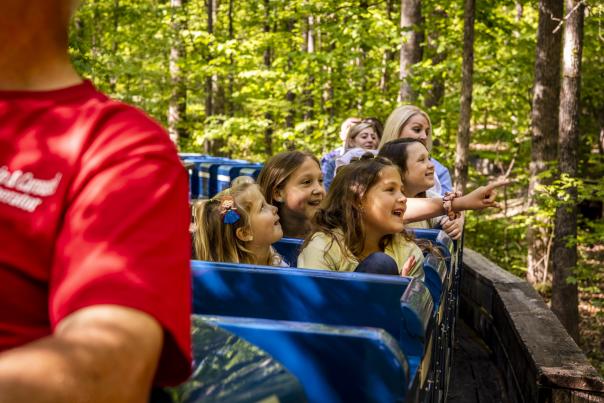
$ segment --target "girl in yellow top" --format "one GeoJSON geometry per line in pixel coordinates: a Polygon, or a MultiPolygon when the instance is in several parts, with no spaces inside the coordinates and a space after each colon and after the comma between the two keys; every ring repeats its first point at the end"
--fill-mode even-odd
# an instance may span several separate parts
{"type": "Polygon", "coordinates": [[[310,235],[306,239],[298,259],[298,267],[339,271],[365,271],[376,273],[423,277],[423,260],[421,249],[404,233],[404,216],[409,202],[411,211],[405,218],[410,222],[466,210],[473,210],[499,206],[495,200],[496,188],[505,185],[506,181],[494,182],[476,189],[467,195],[448,198],[423,198],[407,199],[404,193],[401,171],[399,167],[386,158],[365,154],[360,160],[343,167],[337,173],[327,198],[323,200],[312,222],[310,235]]]}
{"type": "Polygon", "coordinates": [[[298,259],[298,267],[339,271],[365,271],[423,277],[423,258],[421,250],[404,232],[403,216],[406,209],[406,202],[399,168],[385,158],[363,158],[359,161],[346,166],[337,173],[328,195],[317,212],[311,225],[311,233],[306,239],[298,259]]]}

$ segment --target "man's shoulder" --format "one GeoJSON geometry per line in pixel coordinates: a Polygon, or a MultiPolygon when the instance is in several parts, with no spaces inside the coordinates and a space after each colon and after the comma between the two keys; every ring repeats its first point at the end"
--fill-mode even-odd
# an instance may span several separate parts
{"type": "Polygon", "coordinates": [[[141,153],[168,152],[175,155],[177,150],[164,128],[154,119],[137,107],[118,100],[113,99],[96,90],[81,107],[80,115],[91,117],[87,126],[88,143],[90,147],[97,146],[110,149],[114,152],[118,149],[132,152],[136,149],[141,153]]]}

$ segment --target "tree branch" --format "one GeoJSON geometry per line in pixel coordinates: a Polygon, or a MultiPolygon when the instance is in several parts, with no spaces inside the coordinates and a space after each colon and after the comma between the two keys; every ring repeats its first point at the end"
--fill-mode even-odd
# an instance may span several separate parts
{"type": "Polygon", "coordinates": [[[563,25],[566,20],[583,4],[583,5],[587,6],[586,1],[584,0],[580,0],[567,15],[561,19],[561,20],[557,18],[552,18],[555,20],[560,22],[552,32],[552,34],[556,34],[560,29],[563,25]]]}

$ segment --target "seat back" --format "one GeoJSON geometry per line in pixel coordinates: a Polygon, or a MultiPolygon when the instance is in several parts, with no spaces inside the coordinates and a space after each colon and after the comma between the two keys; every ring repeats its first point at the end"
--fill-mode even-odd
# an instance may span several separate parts
{"type": "Polygon", "coordinates": [[[382,329],[335,326],[312,323],[279,321],[243,318],[201,316],[203,320],[229,331],[261,348],[281,363],[298,378],[310,402],[341,402],[352,401],[375,402],[404,402],[408,382],[409,371],[405,356],[399,349],[395,340],[382,329]]]}
{"type": "Polygon", "coordinates": [[[276,397],[279,401],[290,402],[307,402],[303,387],[299,380],[278,361],[265,351],[234,334],[218,326],[216,322],[205,320],[203,316],[192,315],[192,345],[193,367],[191,377],[184,383],[170,391],[176,397],[175,401],[186,403],[206,401],[230,403],[237,402],[259,401],[276,397]]]}
{"type": "Polygon", "coordinates": [[[186,165],[189,176],[189,193],[191,199],[203,198],[207,198],[208,196],[207,192],[202,191],[203,176],[201,167],[205,164],[227,160],[229,160],[221,157],[213,157],[200,154],[179,154],[180,159],[186,165]]]}
{"type": "Polygon", "coordinates": [[[433,304],[430,293],[421,280],[411,278],[360,273],[343,273],[304,269],[296,269],[197,261],[192,261],[193,281],[193,313],[200,314],[320,323],[337,326],[364,326],[385,329],[397,342],[406,355],[415,354],[411,369],[413,374],[422,360],[423,353],[434,326],[433,304]],[[405,293],[410,283],[414,283],[414,293],[405,293]],[[411,314],[409,318],[402,317],[411,314]]]}
{"type": "Polygon", "coordinates": [[[424,265],[423,265],[425,276],[425,284],[431,294],[436,310],[442,304],[446,302],[447,291],[450,286],[450,279],[452,276],[448,271],[444,260],[430,253],[429,253],[424,256],[424,265]]]}
{"type": "Polygon", "coordinates": [[[219,158],[214,160],[202,162],[199,169],[200,183],[200,197],[210,198],[217,194],[217,183],[218,167],[222,165],[231,165],[244,163],[249,164],[249,162],[242,160],[233,160],[226,158],[219,158]]]}
{"type": "Polygon", "coordinates": [[[222,165],[220,165],[217,167],[215,183],[216,188],[214,190],[212,185],[209,187],[217,193],[218,193],[230,187],[231,185],[231,181],[237,177],[242,171],[245,167],[247,173],[251,170],[252,174],[257,170],[261,169],[262,165],[261,164],[239,163],[231,163],[222,165]]]}
{"type": "Polygon", "coordinates": [[[454,267],[455,263],[454,259],[455,255],[454,250],[454,243],[452,240],[444,231],[436,229],[408,229],[416,238],[429,240],[437,247],[444,258],[447,264],[448,269],[450,270],[454,267]]]}
{"type": "Polygon", "coordinates": [[[287,264],[291,267],[297,267],[297,261],[303,241],[302,239],[294,238],[285,238],[285,237],[280,240],[272,245],[275,249],[283,258],[287,264]]]}

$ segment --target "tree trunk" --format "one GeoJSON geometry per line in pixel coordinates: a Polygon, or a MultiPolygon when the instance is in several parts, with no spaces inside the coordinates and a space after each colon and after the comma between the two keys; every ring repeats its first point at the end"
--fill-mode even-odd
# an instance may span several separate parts
{"type": "MultiPolygon", "coordinates": [[[[100,54],[100,46],[101,48],[100,39],[101,35],[99,34],[100,24],[94,23],[100,20],[101,17],[98,10],[99,6],[96,0],[91,0],[91,7],[93,11],[92,16],[93,21],[92,21],[91,44],[91,56],[93,60],[99,60],[100,54]]],[[[91,76],[90,78],[94,83],[96,75],[95,72],[94,64],[92,64],[91,69],[91,76]]]]}
{"type": "MultiPolygon", "coordinates": [[[[268,110],[265,114],[265,118],[268,122],[264,132],[265,152],[268,157],[272,156],[273,152],[272,142],[273,126],[273,114],[268,110]]],[[[265,14],[263,31],[267,36],[270,32],[270,0],[264,0],[265,14]]],[[[272,59],[271,54],[272,50],[270,45],[267,45],[264,51],[264,65],[267,70],[271,70],[272,59]]]]}
{"type": "MultiPolygon", "coordinates": [[[[206,120],[214,114],[214,88],[212,75],[209,75],[205,81],[205,91],[206,95],[205,104],[205,114],[206,120]]],[[[206,0],[207,27],[207,31],[211,36],[214,32],[214,0],[206,0]]],[[[217,148],[215,140],[206,140],[204,143],[204,149],[207,154],[216,154],[216,150],[217,148]]],[[[211,51],[209,51],[206,61],[208,65],[212,59],[211,51]]]]}
{"type": "Polygon", "coordinates": [[[412,66],[421,61],[422,56],[421,45],[423,38],[423,33],[421,21],[421,0],[401,0],[401,14],[400,27],[404,30],[400,55],[400,68],[399,72],[400,88],[398,102],[414,102],[418,96],[414,92],[410,83],[410,79],[412,75],[412,66]]]}
{"type": "MultiPolygon", "coordinates": [[[[357,109],[360,113],[367,100],[368,71],[367,70],[367,58],[369,47],[361,36],[360,41],[359,70],[361,75],[360,91],[357,95],[357,109]]],[[[360,21],[362,27],[368,27],[368,22],[366,17],[369,13],[368,9],[369,7],[367,0],[360,0],[359,6],[362,11],[360,21]]]]}
{"type": "MultiPolygon", "coordinates": [[[[230,53],[229,58],[228,88],[227,100],[226,107],[227,107],[227,111],[230,116],[234,116],[233,89],[234,84],[233,83],[234,57],[230,53]]],[[[233,15],[234,5],[234,0],[229,0],[228,5],[228,36],[229,40],[233,40],[234,38],[233,15]]]]}
{"type": "Polygon", "coordinates": [[[187,136],[186,129],[183,124],[186,118],[186,83],[181,68],[181,64],[184,57],[184,48],[180,34],[181,30],[184,29],[181,15],[181,10],[186,5],[186,0],[171,0],[172,16],[173,43],[170,50],[169,61],[169,70],[171,86],[171,91],[168,109],[168,132],[171,140],[178,146],[187,136]]]}
{"type": "Polygon", "coordinates": [[[598,122],[599,128],[599,130],[598,151],[600,155],[604,155],[604,106],[597,111],[597,115],[596,117],[598,122]]]}
{"type": "MultiPolygon", "coordinates": [[[[213,115],[213,92],[212,77],[208,76],[205,83],[206,97],[205,107],[206,117],[213,115]]],[[[213,34],[214,29],[214,19],[213,0],[206,0],[207,22],[207,31],[210,35],[213,34]]],[[[207,62],[211,61],[212,56],[209,54],[207,62]]]]}
{"type": "MultiPolygon", "coordinates": [[[[288,87],[286,94],[286,100],[288,103],[288,110],[285,117],[285,124],[286,128],[290,129],[294,128],[296,112],[295,101],[296,96],[294,92],[288,87]]],[[[293,63],[291,55],[294,51],[294,49],[290,48],[291,49],[288,53],[287,60],[287,73],[290,74],[292,70],[293,63]]],[[[289,17],[285,22],[286,32],[292,32],[294,28],[295,24],[295,20],[289,17]]]]}
{"type": "Polygon", "coordinates": [[[464,42],[463,53],[462,76],[461,101],[460,118],[458,126],[455,168],[455,188],[459,191],[465,192],[468,179],[468,160],[470,136],[471,113],[473,84],[474,34],[475,6],[475,0],[465,0],[464,13],[464,42]]]}
{"type": "MultiPolygon", "coordinates": [[[[119,6],[120,8],[119,0],[114,0],[113,9],[113,30],[114,34],[112,36],[112,55],[118,55],[118,39],[119,19],[120,13],[119,6]]],[[[116,71],[114,74],[109,77],[110,89],[111,93],[115,93],[117,81],[116,71]]]]}
{"type": "MultiPolygon", "coordinates": [[[[584,4],[579,5],[575,10],[577,0],[566,0],[566,10],[574,10],[565,22],[564,31],[563,62],[562,70],[563,74],[560,98],[559,131],[559,169],[561,174],[566,174],[571,178],[576,178],[578,174],[579,122],[579,110],[581,75],[581,65],[584,18],[584,4]]],[[[577,234],[577,187],[572,187],[567,190],[568,200],[558,206],[556,210],[555,234],[553,252],[552,309],[571,336],[578,342],[579,338],[578,325],[579,321],[578,302],[578,291],[576,282],[567,282],[568,277],[572,276],[577,263],[577,249],[575,241],[577,234]],[[567,244],[572,241],[571,247],[567,244]]]]}
{"type": "MultiPolygon", "coordinates": [[[[393,58],[393,53],[388,46],[384,52],[382,62],[382,72],[379,85],[380,90],[383,94],[387,93],[389,73],[388,68],[389,63],[393,58]]],[[[392,0],[386,0],[386,13],[388,20],[392,19],[391,15],[392,11],[392,0]]]]}
{"type": "MultiPolygon", "coordinates": [[[[313,89],[315,81],[314,75],[310,71],[307,87],[304,91],[304,97],[306,109],[305,108],[304,119],[305,121],[314,119],[314,104],[313,89]]],[[[305,48],[306,52],[310,54],[314,53],[315,49],[314,30],[314,18],[311,14],[307,19],[306,42],[305,48]]],[[[311,125],[307,125],[306,134],[310,134],[313,130],[311,125]]]]}
{"type": "MultiPolygon", "coordinates": [[[[561,32],[552,33],[558,23],[557,19],[562,18],[563,5],[561,0],[539,0],[539,21],[538,26],[534,85],[531,118],[532,144],[529,170],[530,176],[528,194],[528,205],[531,210],[538,208],[541,204],[538,198],[539,186],[549,184],[548,180],[538,177],[556,158],[558,127],[558,116],[556,112],[559,107],[561,32]]],[[[530,224],[527,232],[528,254],[528,265],[527,280],[532,283],[543,282],[547,279],[547,273],[552,273],[549,269],[551,259],[548,252],[551,222],[539,222],[535,215],[534,224],[530,224]]]]}
{"type": "MultiPolygon", "coordinates": [[[[437,76],[434,76],[431,81],[431,85],[426,94],[424,104],[426,108],[434,107],[440,105],[444,96],[445,86],[444,79],[441,73],[437,76]]],[[[428,46],[433,53],[431,59],[433,66],[437,66],[445,60],[447,55],[445,51],[438,52],[438,45],[441,35],[445,35],[447,34],[433,28],[428,35],[428,46]]],[[[433,16],[434,19],[447,19],[448,16],[445,10],[439,8],[434,11],[433,16]]]]}

